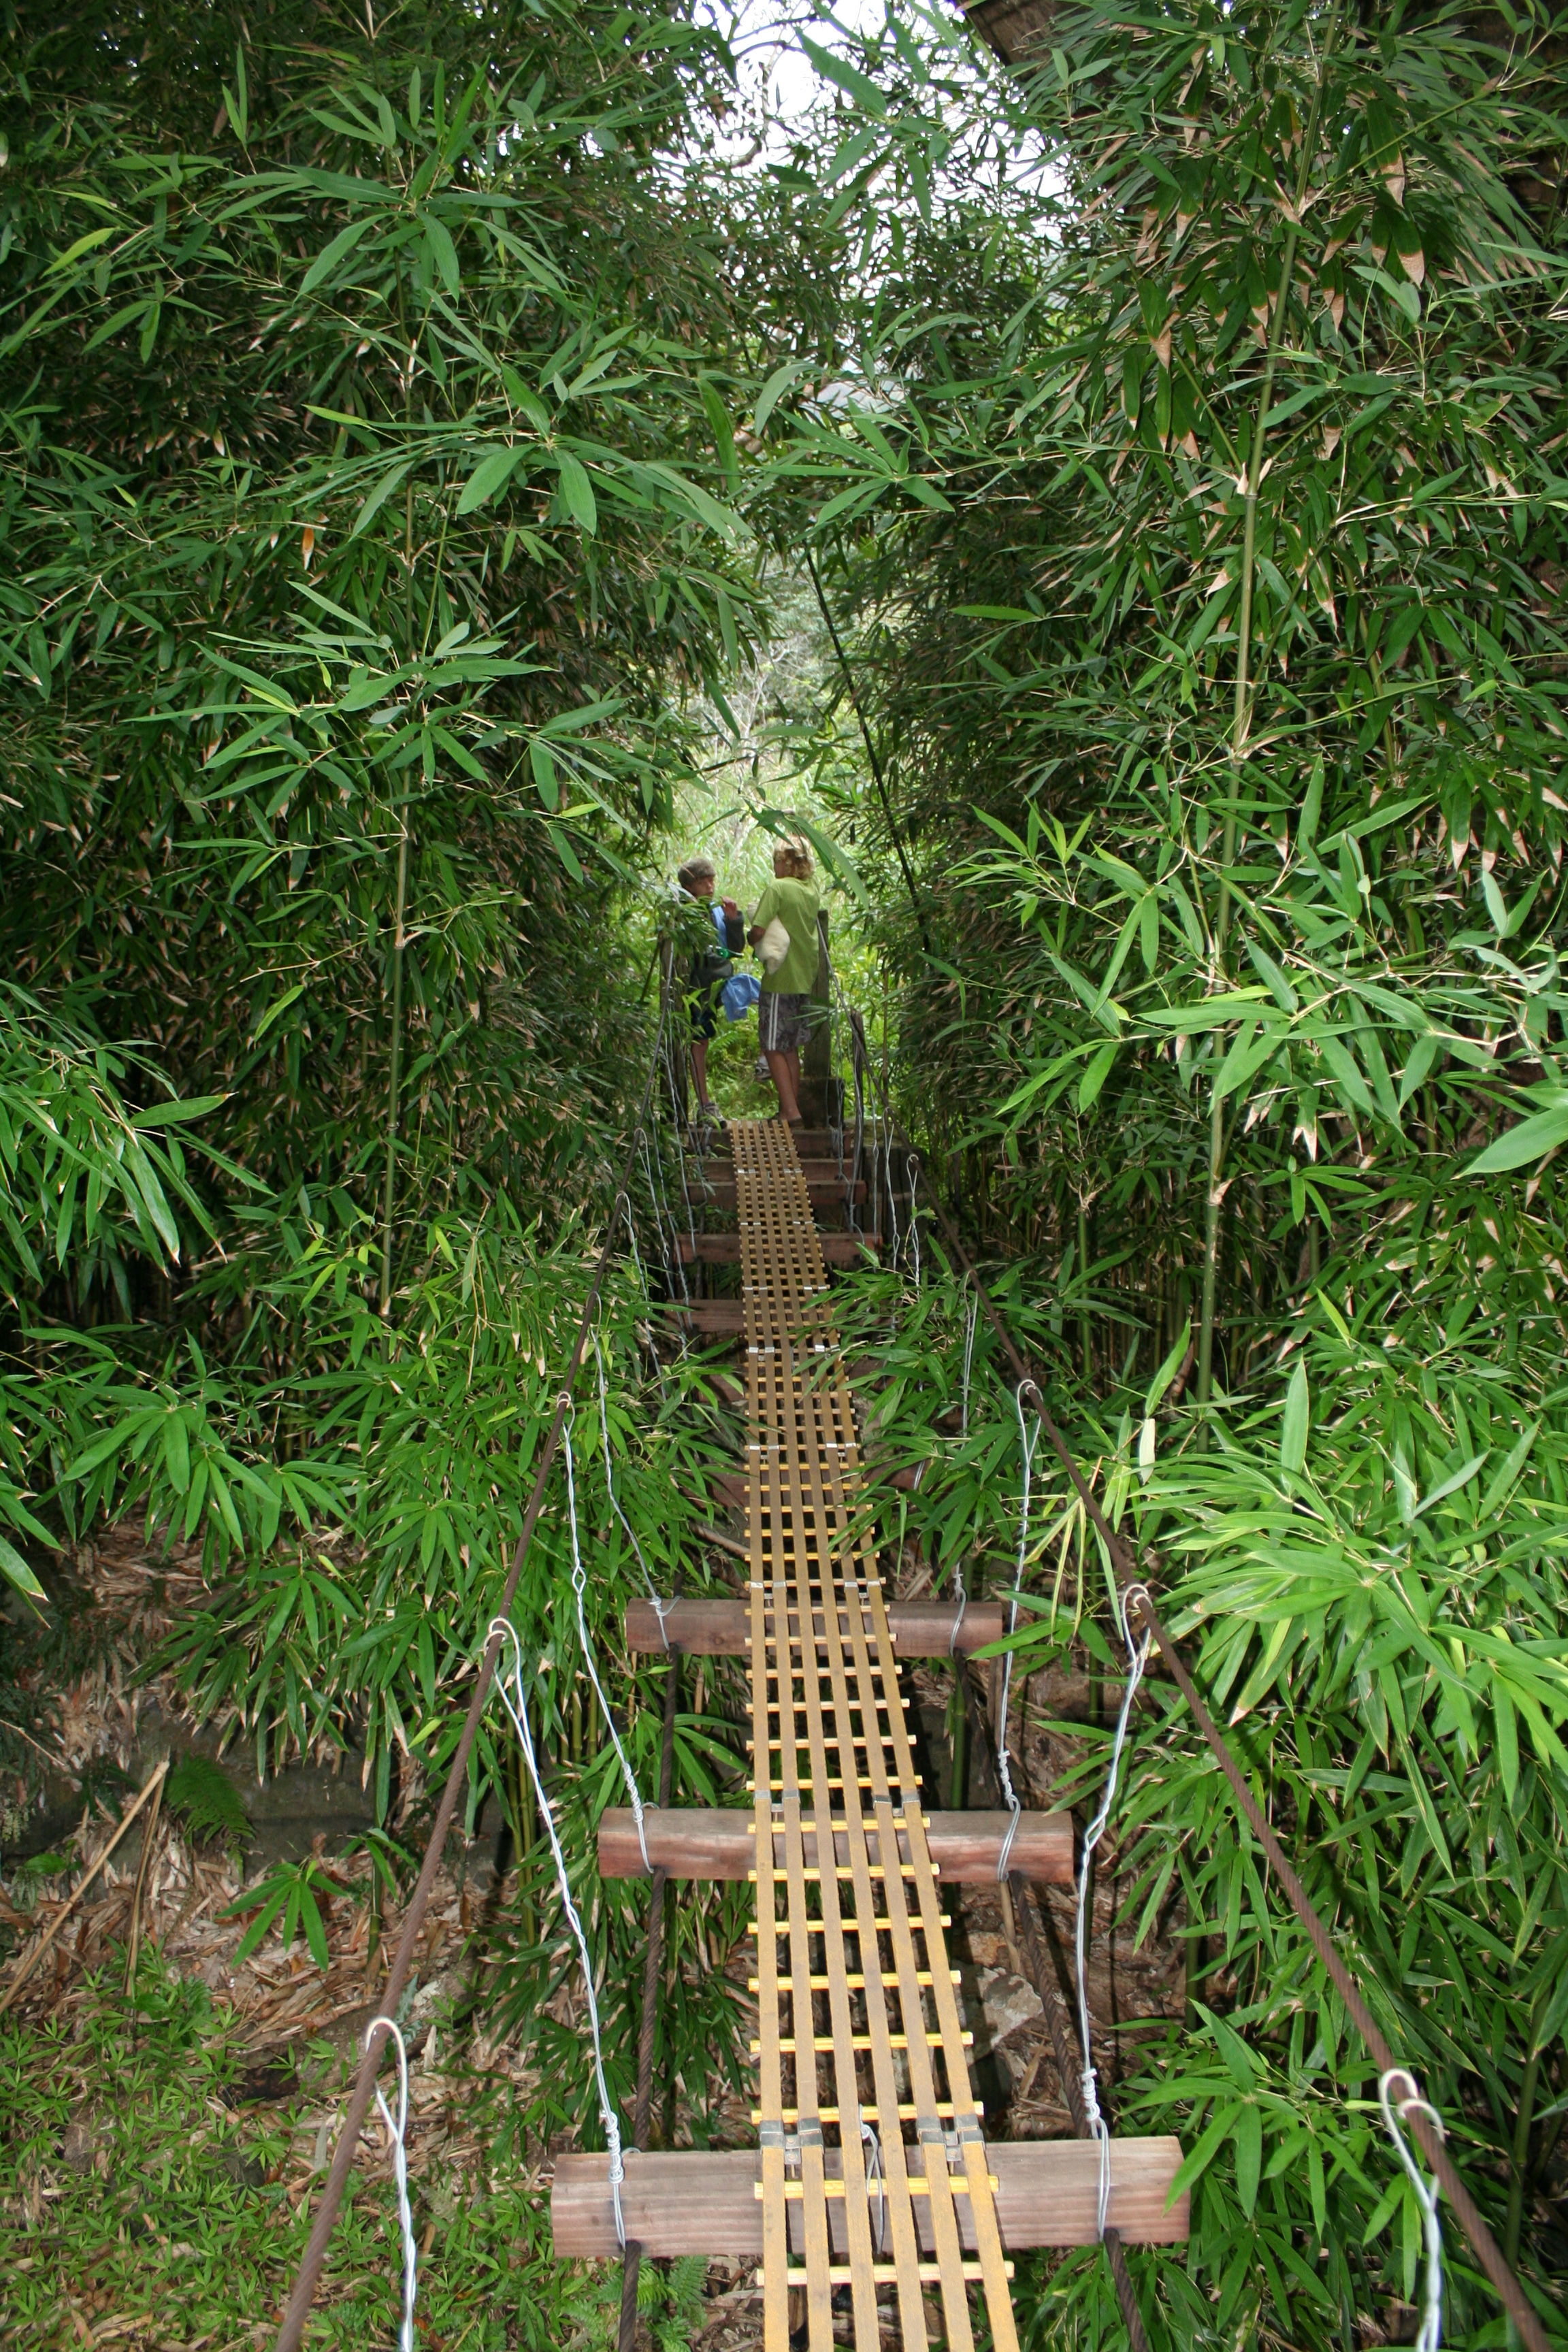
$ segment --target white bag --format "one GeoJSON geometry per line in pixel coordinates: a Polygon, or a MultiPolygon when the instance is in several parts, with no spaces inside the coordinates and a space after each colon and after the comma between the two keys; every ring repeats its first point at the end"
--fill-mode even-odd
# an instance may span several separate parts
{"type": "Polygon", "coordinates": [[[790,935],[779,918],[773,917],[766,927],[759,945],[759,952],[765,970],[771,976],[779,970],[790,953],[793,943],[790,935]]]}

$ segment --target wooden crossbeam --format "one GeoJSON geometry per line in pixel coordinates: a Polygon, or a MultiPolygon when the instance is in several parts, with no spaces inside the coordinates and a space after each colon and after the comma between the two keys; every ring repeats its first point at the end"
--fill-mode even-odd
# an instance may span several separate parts
{"type": "MultiPolygon", "coordinates": [[[[840,1179],[836,1170],[832,1176],[807,1181],[805,1191],[811,1207],[841,1208],[852,1198],[858,1206],[865,1202],[868,1188],[863,1180],[851,1189],[847,1178],[840,1179]]],[[[727,1171],[714,1175],[708,1187],[693,1187],[693,1207],[704,1202],[713,1207],[734,1210],[739,1205],[737,1186],[733,1174],[727,1171]]],[[[723,1163],[714,1163],[716,1169],[721,1168],[723,1163]]]]}
{"type": "MultiPolygon", "coordinates": [[[[626,2231],[652,2257],[699,2254],[745,2261],[763,2255],[762,2151],[627,2152],[621,2196],[626,2231]]],[[[1054,2141],[988,2142],[984,2148],[1002,2242],[1007,2252],[1094,2244],[1098,2239],[1099,2149],[1093,2142],[1054,2141]]],[[[1111,2192],[1108,2219],[1125,2242],[1150,2244],[1178,2242],[1189,2233],[1189,2193],[1170,2197],[1183,2152],[1176,2137],[1115,2137],[1110,2144],[1111,2192]]],[[[551,2201],[552,2241],[558,2258],[609,2258],[618,2252],[605,2155],[571,2153],[557,2157],[551,2201]]],[[[848,2244],[841,2150],[823,2151],[826,2214],[832,2252],[842,2255],[848,2244]]],[[[922,2255],[933,2251],[929,2197],[922,2194],[926,2151],[913,2145],[905,2150],[910,2210],[922,2255]]],[[[974,2250],[974,2225],[967,2197],[953,2198],[953,2210],[964,2252],[974,2250]]],[[[792,2252],[803,2251],[802,2200],[786,2195],[792,2252]]],[[[874,2235],[879,2204],[873,2181],[864,2189],[874,2235]]]]}
{"type": "Polygon", "coordinates": [[[854,1408],[834,1325],[810,1193],[787,1129],[759,1120],[731,1126],[746,1316],[752,1706],[755,1840],[760,2163],[764,2352],[789,2352],[792,2288],[804,2293],[806,2352],[833,2352],[833,2284],[849,2285],[855,2344],[869,2352],[881,2341],[877,2284],[894,2284],[898,2327],[907,2352],[927,2352],[931,2309],[947,2352],[974,2352],[970,2287],[980,2284],[994,2352],[1017,2352],[1008,2280],[944,1937],[944,1927],[872,1535],[864,1510],[854,1408]],[[867,2147],[854,2126],[868,2107],[885,2116],[876,2238],[867,2191],[867,2147]],[[910,2192],[912,2160],[952,2131],[963,2185],[942,2162],[910,2192]],[[808,1866],[805,1845],[829,1825],[847,1859],[826,1868],[808,1866]],[[848,1638],[800,1643],[819,1612],[848,1638]],[[974,2261],[965,2261],[957,2208],[973,2216],[974,2261]],[[845,2263],[833,2262],[833,2217],[843,2219],[845,2263]],[[904,2140],[900,2105],[913,2108],[914,2136],[904,2140]],[[830,2198],[828,2157],[842,2168],[830,2198]],[[902,1839],[910,1860],[891,1863],[902,1839]]]}
{"type": "Polygon", "coordinates": [[[664,1316],[684,1321],[698,1338],[741,1339],[744,1337],[744,1304],[739,1299],[693,1299],[689,1301],[673,1300],[659,1302],[659,1310],[664,1316]]]}
{"type": "MultiPolygon", "coordinates": [[[[646,1809],[644,1825],[650,1864],[675,1879],[742,1881],[754,1875],[756,1829],[752,1812],[699,1807],[664,1809],[646,1809]]],[[[1005,1811],[938,1812],[926,1815],[926,1843],[939,1878],[946,1882],[994,1885],[1010,1816],[1005,1811]]],[[[1009,1854],[1009,1868],[1037,1881],[1069,1885],[1073,1876],[1073,1833],[1070,1817],[1063,1812],[1024,1812],[1009,1854]]],[[[620,1879],[645,1875],[641,1848],[630,1809],[610,1808],[601,1816],[598,1832],[598,1866],[603,1878],[620,1879]]],[[[819,1867],[816,1828],[802,1823],[802,1865],[808,1874],[819,1867]]],[[[883,1868],[879,1833],[873,1829],[867,1838],[868,1860],[874,1870],[883,1868]]],[[[848,1838],[841,1832],[835,1837],[836,1859],[842,1864],[849,1861],[848,1838]]],[[[910,1837],[900,1825],[898,1840],[900,1862],[910,1865],[910,1837]]],[[[782,1861],[783,1822],[774,1832],[782,1861]]]]}
{"type": "MultiPolygon", "coordinates": [[[[703,1596],[666,1604],[665,1622],[669,1643],[688,1655],[743,1655],[749,1646],[750,1606],[745,1601],[703,1596]]],[[[944,1657],[952,1654],[956,1605],[949,1601],[887,1601],[886,1615],[896,1655],[902,1658],[944,1657]]],[[[958,1625],[954,1654],[964,1657],[1003,1639],[1005,1628],[1002,1604],[989,1601],[969,1601],[958,1625]]],[[[661,1652],[665,1645],[655,1607],[646,1600],[627,1603],[625,1621],[627,1647],[636,1654],[661,1652]]],[[[813,1621],[819,1633],[825,1622],[819,1611],[813,1621]]],[[[798,1634],[799,1618],[795,1618],[791,1630],[798,1634]]]]}
{"type": "MultiPolygon", "coordinates": [[[[742,1245],[739,1232],[678,1235],[675,1247],[681,1262],[728,1265],[741,1264],[742,1245]]],[[[817,1240],[826,1265],[847,1266],[858,1264],[864,1251],[879,1256],[881,1245],[880,1234],[820,1233],[817,1240]]]]}
{"type": "MultiPolygon", "coordinates": [[[[742,1299],[698,1302],[689,1325],[703,1337],[742,1336],[748,1441],[743,1509],[745,1597],[675,1602],[661,1624],[648,1603],[627,1609],[630,1646],[748,1657],[752,1801],[750,1812],[664,1808],[644,1817],[650,1864],[670,1875],[750,1879],[754,1887],[758,2147],[733,2154],[630,2155],[622,2196],[626,2235],[649,2252],[760,2256],[763,2352],[833,2352],[840,2321],[834,2290],[847,2286],[856,2352],[878,2352],[889,2327],[879,2288],[893,2289],[891,2321],[904,2352],[975,2352],[977,2336],[995,2352],[1018,2352],[1008,2249],[1095,2241],[1102,2148],[1076,2142],[993,2146],[985,2141],[938,1885],[942,1877],[994,1884],[999,1860],[1047,1881],[1071,1878],[1071,1826],[1063,1815],[1026,1814],[1008,1847],[1006,1815],[926,1813],[899,1672],[899,1655],[970,1654],[1002,1637],[999,1605],[887,1604],[855,1409],[813,1208],[844,1211],[842,1173],[777,1122],[735,1121],[704,1202],[735,1208],[742,1299]]],[[[1152,2242],[1186,2234],[1186,2200],[1170,2198],[1182,2153],[1174,2139],[1111,2143],[1110,2219],[1126,2238],[1152,2242]]],[[[604,2157],[561,2158],[551,2204],[557,2253],[612,2256],[618,2243],[604,2157]]],[[[640,1874],[646,1865],[629,1814],[604,1815],[599,1856],[605,1876],[640,1874]]],[[[706,1236],[683,1255],[732,1263],[728,1247],[706,1236]]],[[[834,1252],[858,1255],[858,1236],[841,1234],[834,1252]]],[[[715,1393],[736,1391],[710,1370],[715,1393]]]]}
{"type": "MultiPolygon", "coordinates": [[[[844,1181],[852,1172],[852,1153],[847,1154],[842,1166],[835,1154],[825,1153],[797,1159],[798,1171],[809,1185],[828,1181],[840,1190],[844,1181]]],[[[735,1164],[730,1157],[713,1157],[700,1162],[703,1181],[711,1183],[732,1182],[735,1179],[735,1164]]],[[[866,1177],[868,1171],[863,1159],[861,1176],[866,1177]]]]}

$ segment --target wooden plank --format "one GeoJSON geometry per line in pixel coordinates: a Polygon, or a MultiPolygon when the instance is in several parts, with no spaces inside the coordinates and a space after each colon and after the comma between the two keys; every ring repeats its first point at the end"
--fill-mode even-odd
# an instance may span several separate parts
{"type": "MultiPolygon", "coordinates": [[[[839,1187],[852,1171],[852,1151],[847,1153],[842,1167],[836,1154],[827,1152],[799,1160],[799,1171],[808,1183],[829,1182],[839,1187]]],[[[733,1182],[736,1173],[736,1163],[729,1157],[713,1157],[700,1162],[703,1182],[715,1184],[733,1182]]]]}
{"type": "MultiPolygon", "coordinates": [[[[703,1264],[739,1265],[742,1259],[742,1237],[738,1232],[711,1234],[683,1234],[677,1237],[677,1252],[682,1262],[689,1264],[694,1258],[703,1264]]],[[[852,1265],[858,1263],[863,1250],[879,1256],[881,1243],[880,1234],[818,1233],[818,1244],[828,1265],[852,1265]]]]}
{"type": "MultiPolygon", "coordinates": [[[[627,2238],[637,2238],[648,2256],[668,2257],[693,2253],[754,2261],[763,2254],[762,2151],[626,2151],[622,2200],[627,2238]]],[[[984,2143],[1002,2242],[1009,2252],[1094,2244],[1098,2236],[1099,2148],[1094,2142],[1055,2140],[984,2143]]],[[[1127,2243],[1161,2244],[1183,2242],[1190,2232],[1188,2193],[1168,2201],[1183,2153],[1175,2137],[1112,2137],[1110,2221],[1127,2243]]],[[[558,2156],[550,2205],[553,2246],[559,2258],[610,2258],[618,2252],[604,2154],[558,2156]]],[[[842,2255],[848,2246],[841,2195],[826,2200],[834,2252],[842,2255]]],[[[971,2199],[961,2192],[952,2201],[965,2252],[976,2246],[971,2199]]],[[[932,2249],[929,2196],[910,2199],[923,2253],[932,2249]]],[[[911,2182],[923,2179],[924,2151],[912,2143],[904,2151],[911,2182]]],[[[840,2150],[824,2150],[826,2180],[843,2179],[840,2150]]],[[[799,2250],[799,2203],[789,2201],[791,2245],[799,2250]]]]}
{"type": "MultiPolygon", "coordinates": [[[[746,1650],[749,1611],[746,1601],[715,1596],[676,1601],[665,1612],[670,1643],[689,1655],[743,1655],[746,1650]]],[[[904,1659],[949,1656],[955,1609],[950,1601],[888,1601],[886,1611],[896,1655],[904,1659]]],[[[956,1654],[969,1655],[1004,1638],[1004,1613],[1000,1602],[970,1601],[958,1630],[956,1654]]],[[[647,1600],[627,1603],[626,1617],[626,1645],[636,1654],[663,1651],[657,1612],[647,1600]]],[[[792,1621],[792,1632],[798,1633],[798,1616],[792,1621]]],[[[818,1612],[816,1622],[819,1633],[824,1621],[818,1612]]]]}
{"type": "Polygon", "coordinates": [[[658,1302],[658,1311],[666,1317],[684,1319],[698,1339],[742,1339],[745,1328],[743,1301],[736,1299],[694,1299],[689,1302],[676,1300],[658,1302]]]}
{"type": "MultiPolygon", "coordinates": [[[[673,1879],[741,1881],[749,1878],[756,1860],[755,1824],[751,1811],[701,1807],[658,1809],[645,1809],[644,1825],[650,1862],[673,1879]]],[[[1005,1811],[930,1813],[925,1836],[938,1878],[950,1883],[995,1885],[997,1864],[1010,1817],[1005,1811]]],[[[1073,1829],[1068,1813],[1026,1811],[1021,1818],[1008,1867],[1041,1883],[1068,1885],[1073,1879],[1073,1829]]],[[[601,1877],[621,1879],[645,1875],[633,1815],[627,1808],[606,1808],[598,1823],[598,1860],[601,1877]]],[[[813,1872],[819,1866],[816,1829],[808,1817],[803,1823],[804,1864],[813,1872]]],[[[841,1828],[835,1833],[836,1859],[843,1865],[850,1860],[847,1833],[841,1828]]],[[[910,1840],[900,1821],[898,1839],[900,1862],[911,1866],[910,1840]]],[[[878,1831],[868,1823],[869,1862],[881,1868],[878,1831]]]]}
{"type": "MultiPolygon", "coordinates": [[[[715,1180],[708,1186],[692,1185],[691,1197],[693,1209],[705,1205],[712,1208],[733,1210],[738,1206],[737,1186],[732,1177],[726,1176],[715,1180]]],[[[832,1178],[809,1181],[805,1189],[811,1208],[843,1208],[850,1197],[850,1185],[835,1173],[832,1178]]],[[[854,1189],[853,1196],[857,1206],[866,1201],[868,1187],[862,1181],[854,1189]]]]}

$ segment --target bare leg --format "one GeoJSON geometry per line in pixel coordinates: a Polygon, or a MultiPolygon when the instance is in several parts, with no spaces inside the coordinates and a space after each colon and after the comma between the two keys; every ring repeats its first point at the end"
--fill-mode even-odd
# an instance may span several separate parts
{"type": "Polygon", "coordinates": [[[787,1121],[798,1120],[800,1117],[796,1089],[798,1079],[798,1055],[793,1053],[768,1050],[766,1055],[771,1075],[778,1095],[781,1116],[787,1121]]]}
{"type": "Polygon", "coordinates": [[[705,1111],[710,1108],[707,1074],[708,1040],[704,1038],[693,1038],[691,1042],[691,1059],[699,1107],[705,1111]]]}

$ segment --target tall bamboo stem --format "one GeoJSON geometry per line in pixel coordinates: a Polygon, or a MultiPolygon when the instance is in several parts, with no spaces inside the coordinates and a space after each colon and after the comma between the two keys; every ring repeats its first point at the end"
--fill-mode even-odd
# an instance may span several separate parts
{"type": "MultiPolygon", "coordinates": [[[[1230,870],[1236,853],[1241,786],[1253,698],[1249,662],[1256,559],[1257,509],[1276,368],[1284,331],[1298,240],[1298,224],[1314,160],[1327,68],[1337,40],[1342,0],[1333,0],[1306,131],[1301,144],[1294,217],[1288,226],[1268,339],[1264,373],[1247,468],[1237,657],[1230,750],[1230,784],[1223,836],[1219,898],[1214,937],[1213,989],[1222,992],[1226,984],[1226,955],[1231,909],[1230,870]]],[[[1215,1095],[1211,1103],[1202,1303],[1196,1399],[1201,1408],[1210,1402],[1216,1299],[1216,1271],[1226,1138],[1223,1099],[1215,1095]]],[[[1198,1445],[1207,1445],[1206,1423],[1198,1430],[1198,1445]]]]}
{"type": "MultiPolygon", "coordinates": [[[[1530,2022],[1528,2052],[1521,2086],[1512,2153],[1512,2168],[1504,2237],[1504,2258],[1511,2268],[1517,2264],[1521,2234],[1525,2196],[1530,2170],[1530,2146],[1541,2056],[1540,2033],[1550,2001],[1549,1991],[1542,1991],[1536,2001],[1530,2022]]],[[[1510,2326],[1510,2338],[1516,2338],[1516,2332],[1510,2326]]]]}
{"type": "Polygon", "coordinates": [[[393,959],[393,999],[384,1207],[384,1230],[379,1309],[384,1319],[390,1317],[396,1146],[398,1129],[405,912],[409,840],[406,795],[402,803],[402,824],[397,869],[393,959]]]}

